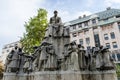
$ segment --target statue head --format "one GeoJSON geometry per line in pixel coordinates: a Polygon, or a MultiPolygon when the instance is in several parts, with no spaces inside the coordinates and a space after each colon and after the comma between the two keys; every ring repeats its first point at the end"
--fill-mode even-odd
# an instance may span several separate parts
{"type": "Polygon", "coordinates": [[[54,13],[55,18],[56,17],[58,13],[59,12],[55,10],[54,13]]]}
{"type": "Polygon", "coordinates": [[[95,47],[98,47],[98,43],[97,44],[96,42],[95,47]]]}
{"type": "Polygon", "coordinates": [[[19,49],[18,48],[18,46],[15,46],[15,50],[19,49]]]}
{"type": "Polygon", "coordinates": [[[101,50],[103,47],[103,45],[101,45],[100,48],[101,50]]]}
{"type": "Polygon", "coordinates": [[[14,50],[11,50],[11,54],[15,53],[14,52],[14,50]]]}
{"type": "Polygon", "coordinates": [[[83,46],[80,44],[78,44],[78,48],[81,48],[83,46]]]}
{"type": "Polygon", "coordinates": [[[21,52],[22,52],[22,48],[19,48],[18,51],[21,52]]]}

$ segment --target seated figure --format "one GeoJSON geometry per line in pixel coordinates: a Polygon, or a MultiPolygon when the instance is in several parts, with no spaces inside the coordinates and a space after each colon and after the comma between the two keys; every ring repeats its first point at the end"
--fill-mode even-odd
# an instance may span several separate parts
{"type": "Polygon", "coordinates": [[[57,16],[58,12],[56,11],[54,11],[54,16],[50,18],[50,22],[48,28],[47,27],[45,37],[61,37],[63,34],[63,28],[61,18],[57,16]]]}

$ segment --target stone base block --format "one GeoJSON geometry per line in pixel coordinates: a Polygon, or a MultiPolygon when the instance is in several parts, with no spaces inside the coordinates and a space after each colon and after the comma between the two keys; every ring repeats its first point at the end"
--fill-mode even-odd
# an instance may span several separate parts
{"type": "Polygon", "coordinates": [[[35,72],[28,74],[23,74],[25,73],[20,74],[10,73],[4,73],[4,75],[3,80],[117,80],[116,71],[92,71],[94,72],[88,71],[45,71],[43,72],[35,72]]]}

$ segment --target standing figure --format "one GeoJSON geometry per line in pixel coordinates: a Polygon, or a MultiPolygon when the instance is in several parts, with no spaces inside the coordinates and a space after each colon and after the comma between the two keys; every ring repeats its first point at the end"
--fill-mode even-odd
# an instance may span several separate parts
{"type": "Polygon", "coordinates": [[[9,67],[11,70],[11,72],[15,72],[18,73],[19,69],[19,60],[18,47],[16,46],[12,56],[12,61],[10,62],[9,67]]]}
{"type": "Polygon", "coordinates": [[[40,56],[41,50],[41,46],[36,46],[32,48],[35,50],[33,54],[33,69],[34,71],[38,71],[38,65],[40,56]]]}
{"type": "Polygon", "coordinates": [[[96,56],[97,54],[95,52],[95,47],[92,47],[91,54],[91,67],[90,65],[91,69],[92,70],[96,70],[96,56]]]}
{"type": "Polygon", "coordinates": [[[25,63],[23,67],[23,72],[26,72],[24,73],[28,72],[29,66],[30,66],[29,61],[30,63],[30,58],[26,57],[25,58],[25,63]]]}
{"type": "Polygon", "coordinates": [[[27,72],[28,73],[33,71],[33,67],[32,62],[33,57],[28,55],[23,55],[27,58],[25,58],[25,63],[23,67],[23,71],[26,73],[27,72]]]}
{"type": "Polygon", "coordinates": [[[39,71],[40,71],[45,69],[45,65],[47,61],[48,56],[47,51],[47,45],[48,43],[47,42],[43,42],[41,45],[41,50],[40,54],[39,58],[40,56],[38,65],[39,71]]]}
{"type": "Polygon", "coordinates": [[[5,63],[5,72],[11,72],[11,70],[9,66],[11,61],[12,61],[12,57],[14,53],[14,50],[12,50],[8,55],[6,58],[5,63]]]}
{"type": "Polygon", "coordinates": [[[61,68],[61,70],[67,70],[68,69],[68,65],[70,62],[69,63],[70,60],[69,55],[70,57],[69,52],[70,54],[69,50],[70,52],[69,47],[70,49],[69,45],[70,46],[69,44],[65,44],[64,47],[64,53],[63,51],[64,59],[63,57],[62,62],[60,66],[61,68]]]}
{"type": "Polygon", "coordinates": [[[100,70],[101,62],[102,58],[101,57],[101,49],[99,49],[103,46],[99,47],[98,47],[97,43],[96,45],[93,49],[92,60],[93,65],[96,65],[92,68],[95,69],[100,70]]]}
{"type": "Polygon", "coordinates": [[[86,65],[85,56],[86,50],[85,52],[83,45],[82,47],[80,43],[78,46],[78,58],[79,66],[80,70],[85,70],[86,69],[86,65]]]}
{"type": "Polygon", "coordinates": [[[51,44],[49,45],[48,45],[47,49],[47,53],[48,57],[47,62],[45,66],[45,69],[48,70],[56,70],[57,68],[57,55],[55,54],[55,50],[52,44],[51,44]]]}
{"type": "Polygon", "coordinates": [[[22,52],[22,48],[18,48],[19,61],[19,72],[23,73],[21,72],[23,72],[23,68],[25,61],[24,53],[22,52]]]}
{"type": "Polygon", "coordinates": [[[92,62],[92,51],[90,46],[86,51],[86,66],[87,70],[91,70],[91,66],[93,65],[92,62]]]}
{"type": "Polygon", "coordinates": [[[81,69],[79,69],[78,56],[78,48],[75,42],[71,42],[73,43],[70,43],[71,48],[69,49],[71,49],[70,56],[70,65],[67,66],[71,69],[69,70],[72,70],[77,71],[81,69]]]}
{"type": "Polygon", "coordinates": [[[102,57],[102,61],[101,68],[103,70],[108,70],[115,69],[115,65],[113,61],[113,59],[111,55],[111,53],[107,47],[103,47],[102,52],[101,50],[102,55],[101,53],[102,57]]]}

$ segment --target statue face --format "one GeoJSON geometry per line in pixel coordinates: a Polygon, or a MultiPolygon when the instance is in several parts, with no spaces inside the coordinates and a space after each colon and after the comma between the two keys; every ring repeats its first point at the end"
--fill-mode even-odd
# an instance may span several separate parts
{"type": "Polygon", "coordinates": [[[56,11],[54,14],[55,18],[56,17],[58,13],[56,11]]]}

